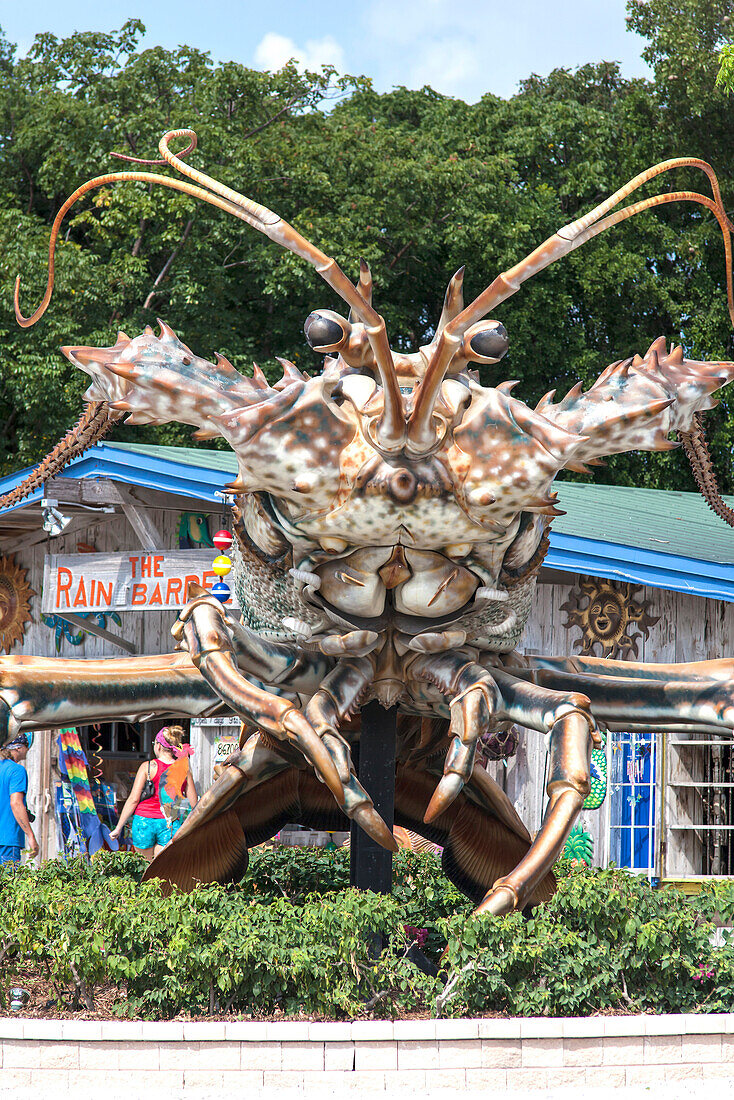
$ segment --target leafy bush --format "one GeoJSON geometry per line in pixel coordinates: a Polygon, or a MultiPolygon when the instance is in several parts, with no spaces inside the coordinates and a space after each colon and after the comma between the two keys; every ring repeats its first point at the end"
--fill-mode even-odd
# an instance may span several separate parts
{"type": "Polygon", "coordinates": [[[91,861],[50,862],[38,869],[0,870],[0,902],[4,916],[0,948],[7,988],[21,975],[45,980],[49,993],[62,1006],[95,1008],[103,990],[118,1014],[150,1018],[231,1013],[265,1017],[275,1014],[338,1017],[431,1013],[456,1016],[495,1013],[562,1015],[602,1011],[728,1011],[734,1009],[734,943],[712,946],[713,924],[734,919],[734,885],[712,883],[692,902],[673,889],[653,890],[647,881],[616,869],[597,870],[559,865],[559,890],[551,903],[539,907],[528,921],[519,913],[501,919],[470,917],[472,905],[447,881],[433,857],[402,852],[395,855],[393,896],[385,897],[349,889],[349,853],[283,849],[255,852],[245,880],[237,887],[204,886],[193,893],[162,898],[158,882],[139,883],[144,864],[137,856],[106,854],[91,861]],[[427,976],[412,963],[416,944],[437,964],[446,948],[439,977],[427,976]]]}
{"type": "Polygon", "coordinates": [[[563,866],[557,893],[550,904],[538,907],[529,921],[516,913],[499,920],[439,921],[447,940],[447,983],[438,996],[438,1009],[449,1015],[478,1014],[490,1008],[505,1013],[524,1015],[583,1015],[605,1010],[647,1012],[731,1011],[734,1007],[734,942],[724,933],[724,946],[713,947],[715,917],[731,920],[734,913],[734,883],[708,884],[697,898],[688,899],[674,888],[653,889],[646,879],[613,867],[603,870],[563,866]]]}

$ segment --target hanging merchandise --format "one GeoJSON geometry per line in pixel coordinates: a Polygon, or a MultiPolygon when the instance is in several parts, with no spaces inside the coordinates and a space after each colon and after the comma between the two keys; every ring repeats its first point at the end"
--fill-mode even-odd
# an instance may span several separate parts
{"type": "Polygon", "coordinates": [[[590,792],[583,804],[583,808],[588,810],[597,809],[603,804],[607,793],[607,768],[606,745],[606,736],[602,734],[602,746],[592,750],[591,759],[591,787],[590,792]]]}
{"type": "Polygon", "coordinates": [[[109,829],[99,818],[88,776],[88,761],[82,749],[78,733],[74,727],[60,730],[57,738],[59,749],[59,770],[71,789],[74,804],[68,817],[74,828],[75,837],[74,842],[84,854],[93,855],[103,847],[115,851],[119,850],[119,843],[111,837],[109,829]]]}
{"type": "Polygon", "coordinates": [[[581,861],[590,866],[593,856],[594,843],[592,836],[577,823],[573,828],[566,841],[563,852],[563,857],[573,861],[581,861]]]}

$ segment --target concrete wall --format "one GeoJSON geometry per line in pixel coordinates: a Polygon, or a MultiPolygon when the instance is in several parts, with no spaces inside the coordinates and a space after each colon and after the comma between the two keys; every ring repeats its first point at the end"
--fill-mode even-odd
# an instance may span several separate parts
{"type": "Polygon", "coordinates": [[[501,1095],[505,1089],[537,1092],[546,1089],[606,1089],[631,1087],[658,1089],[684,1081],[717,1088],[734,1079],[734,1016],[726,1014],[613,1017],[325,1022],[136,1022],[0,1019],[0,1086],[17,1098],[51,1096],[69,1089],[76,1096],[139,1097],[161,1093],[189,1098],[220,1095],[256,1095],[255,1091],[314,1096],[431,1094],[448,1088],[468,1095],[501,1095]]]}

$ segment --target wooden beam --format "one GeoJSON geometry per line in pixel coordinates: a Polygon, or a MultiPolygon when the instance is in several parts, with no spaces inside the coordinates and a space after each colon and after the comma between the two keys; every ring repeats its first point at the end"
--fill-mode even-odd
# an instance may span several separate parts
{"type": "Polygon", "coordinates": [[[127,493],[124,486],[117,486],[121,496],[121,506],[130,524],[137,535],[142,548],[148,550],[164,550],[165,546],[162,536],[150,516],[148,510],[133,501],[132,497],[127,493]]]}
{"type": "Polygon", "coordinates": [[[44,496],[58,500],[61,506],[65,504],[82,504],[90,506],[121,505],[121,500],[117,485],[107,478],[101,478],[97,479],[85,478],[78,479],[65,477],[56,477],[48,480],[45,484],[44,496]]]}
{"type": "Polygon", "coordinates": [[[45,491],[47,496],[59,500],[60,506],[78,504],[90,506],[98,506],[113,505],[121,507],[137,536],[143,549],[160,550],[165,549],[163,538],[149,514],[148,509],[137,501],[128,487],[122,483],[116,483],[107,478],[92,479],[54,478],[46,482],[45,491]]]}
{"type": "Polygon", "coordinates": [[[88,633],[106,640],[114,644],[133,655],[139,655],[139,650],[137,646],[121,636],[116,635],[85,618],[67,611],[62,614],[55,612],[60,618],[68,622],[72,625],[88,633]]]}

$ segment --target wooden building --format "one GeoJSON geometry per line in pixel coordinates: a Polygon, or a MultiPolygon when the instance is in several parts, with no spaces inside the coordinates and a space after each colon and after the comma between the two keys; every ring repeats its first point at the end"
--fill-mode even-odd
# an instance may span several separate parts
{"type": "MultiPolygon", "coordinates": [[[[5,630],[0,609],[0,641],[11,653],[88,658],[164,652],[173,648],[170,631],[182,593],[176,582],[192,574],[210,584],[208,537],[227,521],[221,495],[236,471],[235,455],[223,451],[114,443],[97,445],[15,508],[0,512],[0,586],[27,583],[31,590],[28,621],[5,630]]],[[[734,655],[734,533],[709,511],[699,495],[574,483],[558,483],[560,502],[567,514],[557,518],[521,650],[528,653],[574,654],[594,624],[608,627],[616,639],[616,651],[598,641],[594,653],[650,661],[691,661],[734,655]]],[[[701,877],[734,874],[734,762],[730,740],[674,734],[662,730],[656,735],[609,733],[605,747],[610,789],[601,809],[582,813],[583,826],[594,836],[596,863],[616,862],[656,878],[682,880],[694,886],[701,877]]],[[[113,723],[80,731],[92,765],[123,799],[139,761],[147,756],[158,723],[113,723]]],[[[532,832],[538,827],[543,810],[546,755],[541,735],[523,730],[514,756],[488,764],[532,832]]],[[[28,758],[30,808],[36,813],[43,856],[55,855],[53,735],[37,735],[28,758]]],[[[192,725],[193,767],[200,790],[211,782],[213,765],[237,736],[238,722],[222,718],[192,725]]],[[[27,470],[0,480],[0,495],[20,483],[27,470]]]]}

